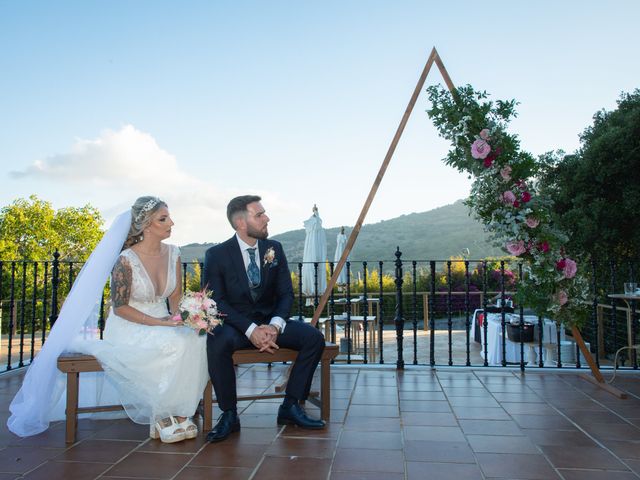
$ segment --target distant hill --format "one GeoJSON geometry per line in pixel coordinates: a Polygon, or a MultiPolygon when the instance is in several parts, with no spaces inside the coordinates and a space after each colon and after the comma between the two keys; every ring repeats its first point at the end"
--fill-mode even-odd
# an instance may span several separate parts
{"type": "MultiPolygon", "coordinates": [[[[469,258],[476,259],[506,254],[498,248],[493,247],[481,224],[469,215],[469,209],[460,201],[425,212],[409,214],[372,224],[363,225],[351,255],[352,261],[363,261],[394,260],[396,246],[400,247],[404,260],[443,260],[455,255],[461,255],[464,249],[469,249],[469,258]]],[[[289,262],[297,262],[302,261],[305,236],[305,229],[298,229],[270,237],[282,243],[289,262]]],[[[205,251],[213,244],[190,244],[181,247],[183,261],[203,260],[205,251]]],[[[333,260],[336,246],[336,238],[340,227],[326,229],[328,253],[329,260],[333,260]]],[[[344,232],[349,236],[351,229],[347,227],[344,232]]]]}

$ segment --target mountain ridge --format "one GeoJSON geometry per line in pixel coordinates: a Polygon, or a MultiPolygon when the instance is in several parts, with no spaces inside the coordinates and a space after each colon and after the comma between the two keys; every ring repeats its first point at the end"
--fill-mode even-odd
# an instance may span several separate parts
{"type": "MultiPolygon", "coordinates": [[[[489,257],[506,255],[501,249],[493,246],[482,224],[470,216],[468,207],[464,205],[463,200],[459,200],[451,204],[443,206],[424,212],[415,212],[375,223],[363,225],[350,256],[351,261],[393,261],[396,248],[400,248],[403,260],[445,260],[453,256],[459,256],[465,253],[468,258],[479,259],[489,257]]],[[[302,261],[305,236],[305,229],[301,228],[269,237],[282,243],[287,258],[290,263],[302,261]]],[[[214,243],[193,243],[181,247],[183,261],[188,262],[196,260],[203,261],[205,251],[214,243]]],[[[336,246],[336,238],[341,227],[326,228],[328,260],[333,260],[336,246]]],[[[345,232],[347,236],[351,233],[352,227],[345,226],[345,232]]]]}

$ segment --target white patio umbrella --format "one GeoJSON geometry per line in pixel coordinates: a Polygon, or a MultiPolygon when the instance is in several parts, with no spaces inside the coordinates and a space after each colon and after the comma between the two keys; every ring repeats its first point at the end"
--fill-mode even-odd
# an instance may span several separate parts
{"type": "MultiPolygon", "coordinates": [[[[344,251],[347,241],[347,237],[344,232],[344,227],[342,227],[336,238],[336,248],[334,256],[334,268],[336,267],[344,251]]],[[[337,284],[343,285],[347,283],[347,270],[346,263],[338,276],[337,280],[337,284]]],[[[347,257],[347,261],[349,261],[349,257],[347,257]]]]}
{"type": "MultiPolygon", "coordinates": [[[[314,296],[316,292],[319,297],[323,294],[326,288],[326,263],[327,257],[326,234],[322,226],[322,221],[318,213],[317,207],[314,204],[312,216],[304,222],[306,233],[303,255],[302,280],[302,294],[314,296]],[[317,293],[316,290],[316,283],[313,262],[318,262],[317,279],[317,293]]],[[[313,301],[310,297],[307,301],[307,305],[311,305],[313,301]]]]}

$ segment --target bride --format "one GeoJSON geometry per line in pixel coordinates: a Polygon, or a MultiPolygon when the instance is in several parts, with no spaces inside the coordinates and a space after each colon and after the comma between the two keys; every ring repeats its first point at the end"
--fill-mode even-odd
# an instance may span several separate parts
{"type": "Polygon", "coordinates": [[[42,350],[28,370],[21,389],[10,406],[12,414],[8,421],[9,429],[21,436],[32,435],[44,431],[55,416],[50,407],[61,393],[60,381],[47,381],[47,376],[56,377],[55,362],[61,351],[68,350],[94,355],[101,363],[108,381],[114,388],[127,414],[135,423],[150,424],[150,436],[169,443],[195,437],[199,430],[190,418],[195,412],[207,380],[206,339],[172,318],[181,296],[181,264],[178,247],[163,243],[170,235],[173,224],[166,203],[155,197],[140,197],[133,205],[130,212],[119,217],[92,254],[78,277],[42,350]],[[111,287],[112,307],[106,322],[103,341],[95,339],[96,304],[108,271],[112,266],[111,287]],[[94,332],[94,338],[88,338],[88,332],[94,332]],[[87,296],[87,289],[94,290],[87,296]]]}

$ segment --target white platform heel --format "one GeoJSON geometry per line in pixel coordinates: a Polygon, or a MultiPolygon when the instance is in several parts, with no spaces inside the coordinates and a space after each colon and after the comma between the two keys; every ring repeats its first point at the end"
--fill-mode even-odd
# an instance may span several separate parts
{"type": "Polygon", "coordinates": [[[184,421],[179,423],[178,426],[183,429],[184,429],[185,433],[185,439],[191,439],[195,438],[198,434],[198,428],[196,424],[187,416],[184,421]]]}
{"type": "Polygon", "coordinates": [[[182,441],[187,438],[187,434],[183,425],[177,422],[175,418],[172,416],[161,420],[150,426],[150,438],[155,439],[159,438],[164,443],[173,443],[182,441]]]}

